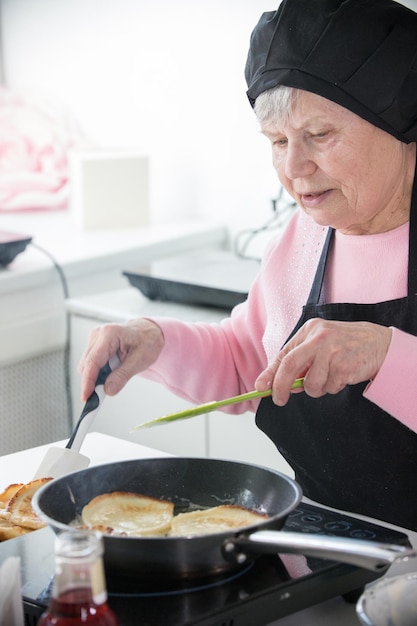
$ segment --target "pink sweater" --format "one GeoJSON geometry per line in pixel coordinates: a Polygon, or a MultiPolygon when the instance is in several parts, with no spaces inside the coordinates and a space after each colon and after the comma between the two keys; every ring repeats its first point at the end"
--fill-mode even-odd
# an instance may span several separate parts
{"type": "MultiPolygon", "coordinates": [[[[195,404],[221,399],[253,390],[257,376],[275,356],[298,320],[311,288],[327,229],[317,225],[301,211],[297,210],[281,237],[270,245],[264,257],[260,271],[250,290],[247,301],[235,307],[230,316],[218,324],[200,323],[191,324],[168,318],[154,318],[164,332],[165,346],[157,362],[141,376],[161,382],[176,394],[195,404]]],[[[409,224],[379,235],[365,236],[342,235],[336,231],[334,249],[328,261],[322,300],[329,302],[371,303],[404,297],[407,293],[408,241],[409,224]]],[[[392,340],[385,360],[376,378],[368,385],[364,395],[417,433],[417,386],[415,381],[417,369],[417,338],[394,328],[392,340]]],[[[257,401],[224,408],[226,412],[239,413],[249,410],[256,411],[257,401]]]]}

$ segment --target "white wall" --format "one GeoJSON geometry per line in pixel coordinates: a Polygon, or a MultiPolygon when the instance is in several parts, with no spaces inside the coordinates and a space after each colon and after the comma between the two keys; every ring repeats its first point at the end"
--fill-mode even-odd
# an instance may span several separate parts
{"type": "Polygon", "coordinates": [[[2,38],[2,23],[1,4],[1,0],[0,1],[0,83],[4,83],[3,59],[2,50],[3,49],[2,38]]]}
{"type": "Polygon", "coordinates": [[[270,199],[277,194],[278,184],[270,162],[269,146],[261,135],[245,94],[244,67],[251,31],[263,11],[274,9],[277,3],[264,0],[59,0],[0,0],[2,14],[5,82],[10,89],[39,97],[73,116],[94,143],[100,146],[139,148],[150,155],[152,171],[151,202],[152,219],[155,223],[174,216],[186,217],[195,215],[236,222],[243,225],[257,226],[270,216],[270,199]]]}
{"type": "MultiPolygon", "coordinates": [[[[245,94],[244,67],[251,31],[263,11],[275,9],[280,0],[1,0],[5,81],[11,89],[26,93],[34,93],[74,117],[91,140],[99,146],[139,148],[151,156],[151,213],[153,221],[192,216],[211,217],[242,226],[259,226],[270,216],[270,199],[277,194],[278,184],[270,162],[269,147],[259,131],[245,94]]],[[[403,4],[417,10],[417,0],[404,0],[403,4]]]]}

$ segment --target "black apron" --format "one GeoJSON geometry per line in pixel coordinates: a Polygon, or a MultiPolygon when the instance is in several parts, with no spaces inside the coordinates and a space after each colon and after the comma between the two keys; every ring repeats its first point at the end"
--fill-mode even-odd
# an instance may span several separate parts
{"type": "MultiPolygon", "coordinates": [[[[369,516],[410,529],[417,530],[417,435],[390,415],[362,396],[368,382],[359,384],[348,386],[336,395],[326,395],[320,398],[311,398],[305,393],[292,394],[286,406],[277,407],[269,396],[261,401],[256,416],[257,426],[267,434],[295,472],[295,477],[306,496],[325,505],[369,516]]],[[[329,230],[309,297],[301,316],[287,342],[307,320],[313,318],[346,321],[368,321],[387,326],[393,326],[417,336],[417,181],[414,182],[410,221],[408,282],[408,297],[374,304],[353,304],[347,303],[319,304],[327,256],[334,230],[329,230]]]]}

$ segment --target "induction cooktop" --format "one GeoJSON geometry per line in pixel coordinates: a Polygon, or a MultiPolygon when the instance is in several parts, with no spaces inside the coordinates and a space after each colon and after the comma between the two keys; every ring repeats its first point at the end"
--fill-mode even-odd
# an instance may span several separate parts
{"type": "MultiPolygon", "coordinates": [[[[298,555],[274,555],[261,555],[242,569],[224,577],[178,583],[161,584],[160,588],[147,588],[146,584],[118,577],[114,579],[107,576],[109,603],[124,626],[196,626],[262,626],[280,618],[336,596],[342,596],[346,602],[356,602],[365,585],[383,574],[346,564],[298,555]]],[[[47,604],[51,588],[54,566],[53,544],[54,535],[51,529],[45,528],[0,544],[0,563],[9,556],[20,556],[22,567],[22,593],[24,602],[25,626],[35,626],[38,618],[47,604]]],[[[283,530],[351,537],[410,546],[408,536],[397,531],[302,502],[288,517],[283,530]]]]}

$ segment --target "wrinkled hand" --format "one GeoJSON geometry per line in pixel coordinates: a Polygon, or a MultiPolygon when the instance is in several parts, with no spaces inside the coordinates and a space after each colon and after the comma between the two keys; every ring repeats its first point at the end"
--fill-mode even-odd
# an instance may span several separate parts
{"type": "Polygon", "coordinates": [[[108,376],[104,386],[105,393],[110,396],[116,395],[134,375],[144,370],[156,361],[164,345],[164,338],[161,328],[155,323],[145,318],[141,318],[122,324],[106,324],[96,328],[91,332],[87,346],[79,362],[78,371],[82,375],[81,386],[81,401],[86,401],[93,391],[100,368],[105,365],[112,355],[117,354],[121,364],[108,376]]]}
{"type": "Polygon", "coordinates": [[[373,379],[379,370],[387,353],[392,334],[390,328],[367,322],[347,322],[324,320],[316,318],[307,321],[281,350],[274,363],[261,373],[256,382],[256,389],[260,390],[273,389],[273,401],[280,406],[286,405],[290,396],[290,388],[295,379],[304,376],[304,390],[309,396],[317,398],[326,394],[336,394],[346,386],[373,379]]]}

